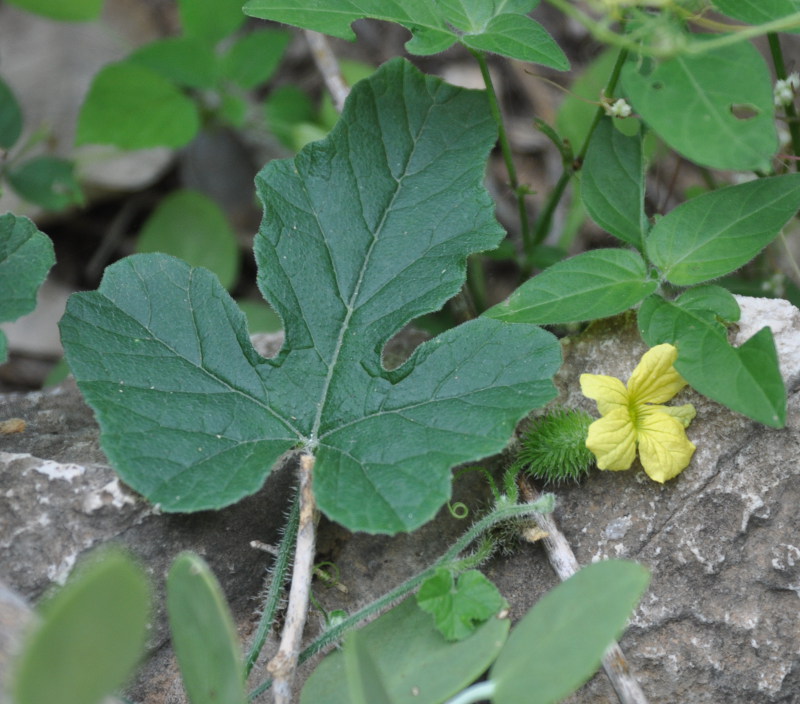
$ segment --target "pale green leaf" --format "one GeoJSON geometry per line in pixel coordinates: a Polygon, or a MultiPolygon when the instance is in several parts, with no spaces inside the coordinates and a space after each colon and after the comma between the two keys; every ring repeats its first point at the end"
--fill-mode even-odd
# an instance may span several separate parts
{"type": "Polygon", "coordinates": [[[217,58],[212,48],[204,42],[194,37],[171,37],[154,41],[144,45],[132,53],[127,60],[150,69],[173,83],[190,88],[208,89],[214,86],[217,70],[217,58]]]}
{"type": "MultiPolygon", "coordinates": [[[[714,0],[714,5],[722,13],[745,23],[756,25],[781,19],[800,12],[800,0],[714,0]]],[[[800,18],[798,18],[797,23],[792,31],[800,31],[800,18]]]]}
{"type": "Polygon", "coordinates": [[[387,692],[378,668],[363,635],[357,631],[351,631],[345,639],[344,650],[345,667],[351,704],[394,704],[387,692]]]}
{"type": "Polygon", "coordinates": [[[43,604],[41,623],[31,635],[15,668],[13,688],[15,704],[96,704],[123,684],[134,668],[144,649],[149,613],[149,589],[144,571],[128,557],[117,551],[95,557],[76,571],[62,588],[43,604]]]}
{"type": "Polygon", "coordinates": [[[520,323],[551,324],[583,321],[612,316],[628,309],[655,291],[657,283],[650,279],[645,262],[636,251],[617,249],[601,249],[583,253],[555,264],[526,282],[512,293],[508,299],[484,312],[484,316],[508,322],[520,323]]]}
{"type": "Polygon", "coordinates": [[[770,162],[778,147],[770,73],[761,54],[747,41],[695,55],[677,56],[654,66],[648,59],[640,65],[631,60],[623,67],[622,82],[634,109],[669,146],[698,164],[720,169],[739,170],[770,170],[770,162]]]}
{"type": "Polygon", "coordinates": [[[638,315],[639,327],[645,341],[651,346],[666,342],[675,345],[679,353],[674,367],[696,391],[750,418],[771,427],[784,427],[786,419],[786,391],[780,371],[777,355],[771,331],[765,327],[738,348],[731,347],[724,329],[704,311],[680,306],[656,296],[651,296],[643,302],[638,315]]]}
{"type": "MultiPolygon", "coordinates": [[[[13,321],[35,309],[37,292],[55,261],[53,246],[49,238],[37,229],[33,222],[28,219],[8,213],[0,217],[0,322],[13,321]]],[[[5,361],[7,352],[4,334],[0,333],[0,362],[5,361]]]]}
{"type": "Polygon", "coordinates": [[[277,68],[292,36],[287,32],[269,29],[264,29],[251,32],[236,40],[224,56],[222,62],[222,70],[224,77],[236,83],[246,89],[252,89],[265,82],[271,77],[277,68]]]}
{"type": "Polygon", "coordinates": [[[215,202],[200,192],[185,189],[175,191],[162,200],[144,224],[136,244],[136,251],[141,253],[160,252],[178,257],[193,266],[202,266],[212,271],[226,289],[230,289],[237,281],[239,269],[239,256],[237,240],[225,214],[215,202]]]}
{"type": "Polygon", "coordinates": [[[440,568],[436,573],[422,584],[416,598],[420,608],[433,616],[437,628],[448,641],[460,641],[472,634],[481,624],[500,611],[507,604],[495,585],[477,570],[470,570],[460,575],[456,581],[449,569],[440,568]]]}
{"type": "MultiPolygon", "coordinates": [[[[462,642],[447,642],[435,628],[429,615],[418,608],[413,597],[405,601],[360,631],[391,699],[396,704],[418,704],[422,702],[443,702],[478,677],[493,661],[506,639],[509,628],[509,619],[492,617],[462,642]]],[[[324,659],[311,675],[302,689],[300,704],[350,704],[343,653],[335,652],[324,659]]]]}
{"type": "Polygon", "coordinates": [[[12,4],[32,13],[36,13],[54,20],[65,21],[87,21],[97,19],[101,13],[104,0],[7,0],[12,4]]]}
{"type": "Polygon", "coordinates": [[[490,672],[489,678],[496,686],[491,700],[496,704],[555,704],[574,691],[596,671],[607,647],[623,630],[626,622],[647,586],[649,579],[648,571],[637,563],[609,560],[588,565],[540,599],[513,630],[490,672]]]}
{"type": "Polygon", "coordinates": [[[778,235],[781,229],[795,214],[800,206],[800,174],[786,174],[727,187],[698,196],[680,205],[656,222],[646,240],[645,244],[648,256],[670,282],[679,285],[692,285],[722,276],[735,270],[747,263],[778,235]]]}
{"type": "Polygon", "coordinates": [[[200,119],[197,105],[171,81],[149,68],[128,61],[105,66],[94,78],[79,115],[75,144],[97,143],[114,145],[124,149],[139,149],[159,146],[180,147],[191,141],[200,129],[200,119]]]}
{"type": "Polygon", "coordinates": [[[232,617],[219,584],[207,564],[195,553],[183,553],[175,559],[168,574],[166,603],[174,651],[179,665],[184,686],[192,704],[244,704],[248,701],[244,688],[244,673],[240,649],[232,617]]]}
{"type": "Polygon", "coordinates": [[[422,74],[406,61],[394,60],[352,90],[340,122],[326,140],[308,145],[294,160],[269,162],[256,181],[266,214],[255,245],[260,289],[286,325],[286,343],[277,358],[265,361],[250,347],[244,317],[211,274],[164,255],[137,255],[108,268],[99,291],[72,296],[61,328],[68,359],[82,391],[99,415],[104,449],[126,482],[168,511],[221,507],[259,489],[280,454],[301,446],[316,453],[314,491],[321,511],[352,529],[386,533],[413,529],[432,517],[449,496],[451,466],[501,451],[520,418],[555,395],[551,378],[561,361],[557,340],[537,327],[478,318],[422,345],[400,368],[386,372],[379,359],[384,344],[409,320],[437,309],[463,285],[467,255],[495,247],[505,233],[493,217],[493,203],[482,185],[485,161],[497,134],[483,93],[456,88],[422,74]]]}
{"type": "Polygon", "coordinates": [[[543,27],[526,15],[537,2],[493,0],[485,2],[460,0],[319,0],[312,5],[302,0],[247,0],[243,11],[252,16],[313,30],[348,40],[356,39],[350,25],[357,20],[367,18],[399,23],[413,33],[405,48],[412,54],[427,55],[444,51],[458,41],[468,47],[492,52],[520,60],[536,62],[561,70],[570,68],[565,55],[543,27]]]}
{"type": "Polygon", "coordinates": [[[236,31],[244,22],[245,16],[242,10],[242,0],[178,0],[181,23],[184,34],[214,44],[236,31]]]}
{"type": "Polygon", "coordinates": [[[595,128],[581,172],[581,198],[591,218],[601,227],[611,234],[641,250],[644,235],[649,227],[644,210],[645,180],[641,136],[627,137],[615,129],[612,118],[603,118],[595,128]]]}
{"type": "Polygon", "coordinates": [[[9,183],[19,195],[29,202],[34,203],[48,210],[57,211],[83,202],[82,190],[75,176],[75,164],[71,160],[48,156],[39,156],[24,162],[9,171],[7,176],[9,183]]]}

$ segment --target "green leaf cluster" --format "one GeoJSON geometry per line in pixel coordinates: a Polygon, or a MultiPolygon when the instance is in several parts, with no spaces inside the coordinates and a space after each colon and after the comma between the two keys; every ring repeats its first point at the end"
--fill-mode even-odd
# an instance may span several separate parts
{"type": "Polygon", "coordinates": [[[694,389],[732,409],[771,427],[783,427],[786,416],[786,395],[770,330],[765,328],[739,349],[731,347],[725,329],[717,319],[737,320],[739,308],[730,293],[708,283],[745,265],[778,235],[800,207],[800,174],[788,174],[763,178],[707,192],[678,206],[651,225],[644,213],[645,173],[640,135],[626,136],[614,129],[611,118],[604,118],[592,136],[582,174],[581,195],[588,214],[604,229],[634,249],[613,248],[590,251],[554,264],[519,287],[507,300],[483,314],[502,321],[547,324],[567,323],[611,316],[641,303],[638,322],[643,336],[650,346],[668,341],[680,350],[676,367],[694,389]],[[665,298],[664,286],[693,287],[673,302],[665,298]]]}
{"type": "Polygon", "coordinates": [[[230,37],[239,30],[245,19],[238,1],[197,2],[193,0],[182,0],[179,5],[183,33],[179,36],[156,40],[139,48],[123,61],[107,65],[95,76],[79,114],[76,138],[76,144],[99,143],[130,150],[161,146],[177,148],[188,144],[210,120],[240,127],[247,114],[246,93],[269,80],[277,68],[290,39],[289,33],[272,29],[260,29],[230,37]]]}
{"type": "Polygon", "coordinates": [[[378,702],[390,704],[439,704],[470,683],[492,661],[487,682],[473,686],[495,704],[554,704],[572,693],[595,672],[608,645],[619,635],[650,580],[646,569],[634,563],[614,560],[591,564],[547,594],[527,613],[508,636],[508,618],[491,617],[463,640],[449,643],[410,599],[347,639],[343,651],[332,654],[319,665],[303,688],[301,704],[323,701],[333,704],[348,702],[378,702]]]}
{"type": "Polygon", "coordinates": [[[258,177],[257,188],[266,213],[255,247],[260,289],[286,325],[286,344],[276,359],[263,359],[250,346],[243,316],[213,275],[164,255],[135,255],[108,268],[98,291],[73,295],[60,327],[67,358],[81,389],[99,417],[103,448],[126,482],[168,511],[188,511],[225,506],[260,488],[278,457],[301,446],[316,454],[314,492],[321,511],[351,529],[378,532],[408,531],[427,521],[450,496],[450,467],[501,450],[521,416],[555,396],[551,379],[561,360],[557,340],[536,326],[481,318],[450,330],[418,348],[407,362],[390,372],[380,364],[384,343],[409,320],[440,307],[463,283],[467,255],[494,247],[504,236],[482,182],[485,160],[497,134],[484,96],[423,75],[405,61],[394,60],[354,88],[339,124],[324,141],[308,145],[294,160],[270,162],[258,177]]]}
{"type": "Polygon", "coordinates": [[[569,63],[562,50],[540,24],[527,15],[538,4],[538,0],[407,0],[403,2],[380,0],[320,0],[311,6],[301,0],[247,0],[243,10],[249,15],[320,32],[352,41],[357,37],[350,27],[353,22],[366,18],[394,22],[408,29],[412,35],[405,48],[412,54],[427,55],[443,52],[457,42],[470,50],[490,52],[522,61],[537,63],[561,70],[568,70],[569,63]]]}
{"type": "Polygon", "coordinates": [[[45,155],[26,158],[25,154],[36,137],[34,136],[20,143],[24,125],[23,112],[10,86],[0,78],[0,149],[10,152],[0,165],[0,174],[20,197],[47,210],[58,211],[83,202],[83,194],[75,176],[75,165],[71,160],[45,155]]]}

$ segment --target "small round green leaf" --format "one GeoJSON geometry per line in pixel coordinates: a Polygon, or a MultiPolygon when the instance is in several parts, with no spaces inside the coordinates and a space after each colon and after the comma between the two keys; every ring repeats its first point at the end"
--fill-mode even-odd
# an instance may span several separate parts
{"type": "Polygon", "coordinates": [[[292,36],[284,31],[268,29],[263,29],[248,33],[236,41],[224,56],[222,60],[222,72],[225,78],[232,81],[245,89],[252,89],[265,82],[270,78],[277,68],[292,36]]]}
{"type": "Polygon", "coordinates": [[[778,148],[770,74],[764,59],[751,43],[741,42],[698,55],[678,56],[654,66],[649,61],[639,65],[635,60],[625,64],[622,74],[623,86],[635,110],[656,133],[671,147],[696,163],[715,168],[731,170],[769,170],[770,161],[778,148]]]}
{"type": "Polygon", "coordinates": [[[56,157],[42,156],[26,161],[8,173],[9,182],[16,192],[26,200],[41,206],[48,210],[57,211],[83,202],[83,192],[75,176],[75,165],[72,161],[56,157]]]}
{"type": "Polygon", "coordinates": [[[205,562],[194,553],[181,553],[172,564],[167,581],[167,609],[173,644],[185,687],[192,704],[244,704],[247,700],[244,688],[244,669],[233,620],[218,582],[205,562]]]}
{"type": "Polygon", "coordinates": [[[235,32],[244,22],[245,16],[242,10],[242,0],[178,0],[178,4],[183,31],[187,36],[196,37],[209,43],[213,44],[235,32]]]}
{"type": "Polygon", "coordinates": [[[178,257],[193,266],[202,266],[215,273],[224,287],[229,289],[236,283],[239,267],[239,255],[236,237],[224,213],[215,202],[200,192],[189,190],[178,190],[166,197],[144,224],[136,246],[138,253],[160,252],[178,257]]]}
{"type": "MultiPolygon", "coordinates": [[[[509,619],[492,617],[467,638],[457,643],[447,642],[435,628],[429,615],[418,608],[412,597],[362,629],[359,633],[392,702],[396,704],[418,704],[422,702],[442,702],[466,686],[482,673],[495,658],[506,638],[509,627],[509,619]]],[[[335,651],[320,664],[305,684],[301,696],[301,704],[350,704],[344,654],[335,651]]]]}
{"type": "Polygon", "coordinates": [[[159,74],[168,80],[182,86],[194,88],[206,89],[214,87],[217,69],[217,58],[212,47],[198,39],[191,37],[171,37],[147,43],[128,57],[128,61],[148,68],[159,74]]]}
{"type": "Polygon", "coordinates": [[[555,704],[574,691],[595,672],[607,647],[622,631],[628,618],[648,584],[649,574],[645,568],[632,562],[610,560],[589,565],[547,594],[535,605],[515,628],[490,671],[490,679],[496,686],[492,701],[496,704],[555,704]]]}
{"type": "Polygon", "coordinates": [[[149,589],[143,570],[121,552],[108,552],[78,569],[64,587],[42,606],[42,622],[32,635],[18,663],[14,685],[14,701],[19,704],[95,704],[123,684],[139,659],[144,647],[149,609],[149,589]]]}
{"type": "Polygon", "coordinates": [[[200,129],[200,119],[197,106],[171,81],[149,68],[130,62],[123,62],[105,66],[95,77],[79,114],[76,139],[77,145],[90,143],[111,144],[124,149],[141,149],[159,146],[180,147],[191,141],[200,129]]]}

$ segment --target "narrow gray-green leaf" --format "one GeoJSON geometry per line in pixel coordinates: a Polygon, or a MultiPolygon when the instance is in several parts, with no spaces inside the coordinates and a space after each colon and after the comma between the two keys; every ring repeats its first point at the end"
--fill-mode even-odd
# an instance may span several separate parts
{"type": "Polygon", "coordinates": [[[679,354],[674,367],[696,391],[752,419],[771,427],[784,427],[786,419],[786,392],[771,331],[766,326],[737,349],[730,345],[724,328],[702,311],[687,309],[656,296],[651,296],[643,302],[638,314],[639,328],[644,339],[651,346],[666,342],[677,346],[679,354]]]}
{"type": "Polygon", "coordinates": [[[648,225],[644,210],[645,176],[642,152],[641,136],[627,137],[616,129],[611,118],[606,117],[596,126],[581,172],[581,198],[591,218],[601,227],[611,234],[641,250],[648,225]]]}
{"type": "Polygon", "coordinates": [[[140,149],[158,146],[179,147],[188,143],[200,130],[200,117],[195,103],[172,82],[152,69],[130,62],[122,62],[105,66],[94,78],[79,114],[76,138],[76,144],[98,143],[115,145],[123,149],[140,149]]]}
{"type": "Polygon", "coordinates": [[[655,291],[657,283],[649,278],[646,263],[636,251],[617,249],[602,249],[586,252],[553,265],[515,290],[508,299],[485,312],[483,316],[514,323],[554,324],[590,320],[611,316],[628,309],[655,291]]]}
{"type": "MultiPolygon", "coordinates": [[[[37,292],[55,261],[53,246],[49,238],[37,229],[30,219],[9,214],[0,216],[0,322],[13,321],[36,308],[37,292]]],[[[5,337],[0,331],[0,363],[5,361],[7,353],[5,337]]]]}
{"type": "Polygon", "coordinates": [[[149,613],[149,588],[143,570],[128,557],[121,552],[107,552],[79,568],[66,584],[42,605],[42,623],[31,635],[14,671],[14,703],[21,704],[96,704],[123,684],[132,671],[144,649],[149,613]]]}
{"type": "Polygon", "coordinates": [[[194,553],[183,553],[174,560],[168,575],[166,603],[173,645],[186,691],[192,704],[245,704],[247,699],[244,687],[244,673],[241,654],[232,617],[219,584],[207,564],[194,553]]]}
{"type": "Polygon", "coordinates": [[[645,242],[648,256],[670,282],[679,285],[692,285],[722,276],[735,270],[747,263],[778,235],[781,229],[794,215],[800,206],[800,174],[787,174],[752,181],[703,194],[680,205],[656,222],[645,242]]]}
{"type": "Polygon", "coordinates": [[[256,243],[259,287],[286,325],[286,343],[275,360],[262,360],[249,345],[243,316],[213,276],[163,255],[139,255],[108,268],[99,292],[74,295],[61,325],[68,360],[84,394],[99,414],[104,449],[128,483],[167,510],[194,510],[224,506],[259,488],[279,454],[300,445],[316,452],[314,488],[319,508],[351,529],[378,532],[409,531],[429,519],[450,495],[450,467],[501,450],[520,418],[555,395],[551,378],[561,361],[557,340],[537,327],[479,319],[448,332],[418,348],[408,362],[390,373],[381,366],[380,353],[387,340],[409,320],[437,309],[463,285],[467,255],[495,247],[505,233],[493,217],[493,204],[482,184],[485,160],[497,134],[483,93],[456,88],[422,74],[406,61],[394,60],[353,89],[340,122],[325,141],[308,145],[293,161],[271,161],[258,177],[257,190],[266,212],[256,243]]]}
{"type": "Polygon", "coordinates": [[[526,16],[537,3],[533,0],[501,1],[474,3],[454,2],[450,0],[340,0],[319,0],[312,5],[302,0],[247,0],[244,9],[245,13],[257,17],[317,31],[352,41],[356,37],[350,26],[356,20],[369,18],[399,23],[413,34],[405,47],[412,54],[427,55],[444,51],[458,41],[469,47],[489,51],[520,60],[537,62],[560,70],[568,69],[569,63],[561,49],[540,24],[526,16]]]}
{"type": "MultiPolygon", "coordinates": [[[[412,597],[359,631],[378,669],[389,696],[397,704],[418,704],[422,702],[443,702],[473,681],[491,664],[505,641],[509,628],[509,619],[492,617],[464,640],[456,643],[447,642],[435,628],[429,615],[418,608],[412,597]]],[[[343,652],[337,651],[325,658],[310,676],[302,690],[300,704],[350,704],[343,652]]]]}
{"type": "Polygon", "coordinates": [[[23,123],[22,111],[16,97],[8,84],[0,77],[0,148],[8,150],[15,144],[21,134],[23,123]]]}
{"type": "Polygon", "coordinates": [[[588,565],[539,600],[512,632],[491,670],[489,678],[496,686],[491,700],[496,704],[555,704],[574,691],[590,677],[598,667],[608,645],[618,637],[649,582],[648,570],[636,563],[610,560],[588,565]]]}
{"type": "Polygon", "coordinates": [[[770,74],[762,55],[749,42],[741,42],[698,55],[678,56],[653,66],[646,62],[640,67],[634,60],[625,65],[622,74],[623,85],[635,110],[656,133],[671,147],[696,163],[715,168],[733,170],[770,170],[770,161],[778,148],[770,74]]]}

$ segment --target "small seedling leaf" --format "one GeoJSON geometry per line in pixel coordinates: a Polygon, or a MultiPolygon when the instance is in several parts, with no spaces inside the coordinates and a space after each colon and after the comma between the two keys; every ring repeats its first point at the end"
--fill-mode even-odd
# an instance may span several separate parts
{"type": "MultiPolygon", "coordinates": [[[[53,246],[49,238],[37,229],[31,220],[8,213],[0,217],[0,322],[11,322],[35,309],[37,292],[55,261],[53,246]]],[[[5,361],[7,354],[5,336],[0,331],[0,362],[5,361]]]]}
{"type": "Polygon", "coordinates": [[[423,583],[416,597],[420,608],[433,616],[437,628],[448,641],[460,641],[474,632],[478,626],[503,609],[505,601],[493,583],[477,570],[470,570],[460,575],[456,582],[450,570],[440,568],[434,575],[423,583]]]}
{"type": "Polygon", "coordinates": [[[20,137],[23,125],[23,118],[21,108],[13,92],[8,84],[0,77],[0,149],[8,150],[11,149],[20,137]]]}
{"type": "Polygon", "coordinates": [[[178,4],[182,28],[185,35],[200,39],[212,45],[235,32],[244,22],[246,18],[242,11],[242,0],[178,0],[178,4]]]}
{"type": "Polygon", "coordinates": [[[519,287],[508,299],[485,312],[483,316],[514,323],[554,324],[589,320],[612,316],[626,310],[655,291],[657,283],[649,279],[646,264],[638,252],[619,249],[603,249],[586,252],[553,265],[519,287]]]}
{"type": "Polygon", "coordinates": [[[574,691],[592,675],[599,665],[606,648],[620,634],[649,581],[649,574],[645,568],[632,562],[610,560],[589,565],[540,599],[514,629],[490,671],[490,679],[497,686],[491,700],[496,704],[555,704],[574,691]]]}
{"type": "Polygon", "coordinates": [[[622,75],[623,85],[634,109],[657,134],[671,147],[696,163],[714,168],[733,170],[769,170],[771,159],[778,149],[770,74],[764,59],[751,43],[742,42],[697,55],[682,55],[662,62],[654,67],[647,61],[640,65],[633,60],[624,66],[622,75]],[[736,114],[735,106],[748,106],[753,115],[744,120],[736,114]]]}
{"type": "Polygon", "coordinates": [[[212,271],[227,290],[236,283],[239,269],[239,256],[237,240],[225,214],[215,202],[200,192],[189,190],[178,190],[163,199],[144,224],[136,245],[137,252],[160,252],[178,257],[193,266],[202,266],[212,271]]]}
{"type": "Polygon", "coordinates": [[[495,247],[504,235],[482,182],[486,157],[497,136],[484,94],[457,88],[422,74],[406,61],[394,60],[352,90],[341,121],[325,141],[308,145],[294,160],[269,162],[256,181],[266,214],[255,245],[260,290],[285,323],[287,341],[275,360],[261,359],[249,343],[244,317],[210,272],[192,268],[166,255],[137,255],[108,268],[99,291],[73,295],[60,327],[69,363],[101,423],[103,447],[125,481],[168,511],[224,507],[260,488],[279,455],[299,446],[316,453],[314,492],[321,511],[351,529],[378,532],[410,530],[429,520],[450,495],[450,467],[502,450],[518,419],[556,394],[551,379],[561,360],[556,338],[537,327],[478,318],[419,346],[407,363],[388,372],[379,359],[385,343],[408,321],[438,308],[463,285],[467,255],[495,247]]]}
{"type": "Polygon", "coordinates": [[[638,314],[639,327],[645,341],[652,346],[666,342],[677,346],[679,354],[674,367],[696,391],[752,419],[771,427],[785,426],[787,396],[779,365],[771,330],[765,327],[738,348],[730,346],[724,327],[715,320],[715,311],[698,309],[693,302],[687,307],[667,301],[657,296],[651,296],[643,302],[638,314]]]}
{"type": "Polygon", "coordinates": [[[604,118],[597,126],[591,140],[581,172],[581,198],[591,218],[601,227],[611,234],[641,250],[648,225],[644,210],[645,180],[641,136],[627,137],[616,129],[611,118],[604,118]]]}
{"type": "Polygon", "coordinates": [[[26,200],[52,211],[58,211],[83,202],[83,192],[75,176],[75,165],[72,161],[56,157],[39,156],[24,162],[8,173],[9,182],[16,192],[26,200]]]}
{"type": "MultiPolygon", "coordinates": [[[[505,641],[509,630],[509,619],[493,617],[478,627],[474,633],[460,642],[447,642],[435,628],[429,615],[420,610],[412,597],[359,631],[380,674],[388,695],[395,704],[417,704],[421,702],[443,702],[469,684],[483,672],[494,659],[505,641]]],[[[343,652],[335,652],[330,655],[315,669],[302,690],[301,704],[350,704],[343,652]]]]}
{"type": "Polygon", "coordinates": [[[150,68],[128,61],[105,66],[95,77],[79,114],[76,138],[76,144],[98,143],[114,145],[123,149],[133,150],[159,146],[180,147],[191,141],[200,129],[200,119],[197,107],[174,83],[150,68]]]}
{"type": "Polygon", "coordinates": [[[149,588],[143,570],[121,552],[108,552],[84,565],[42,606],[42,622],[31,635],[17,665],[13,688],[15,704],[95,704],[124,684],[143,652],[149,611],[149,588]]]}
{"type": "Polygon", "coordinates": [[[173,562],[167,580],[167,609],[173,645],[186,691],[192,704],[245,704],[247,699],[244,687],[244,673],[240,650],[232,617],[219,584],[206,563],[194,553],[182,553],[173,562]]]}
{"type": "Polygon", "coordinates": [[[795,214],[800,204],[800,174],[788,174],[752,181],[716,190],[696,197],[678,206],[656,222],[645,242],[647,252],[651,260],[671,283],[678,285],[693,285],[728,274],[747,263],[778,235],[781,229],[795,214]]]}
{"type": "Polygon", "coordinates": [[[292,35],[283,31],[268,29],[264,29],[251,32],[236,40],[224,56],[222,60],[222,73],[225,78],[232,81],[247,90],[255,88],[269,79],[277,68],[290,41],[292,35]]]}
{"type": "Polygon", "coordinates": [[[218,68],[217,59],[212,47],[200,40],[193,37],[172,37],[148,43],[133,52],[128,58],[129,62],[143,66],[157,73],[169,81],[181,86],[193,88],[208,89],[214,86],[218,68]]]}
{"type": "Polygon", "coordinates": [[[532,61],[560,70],[568,70],[569,63],[561,49],[541,25],[527,16],[536,4],[536,0],[520,0],[498,3],[449,2],[445,0],[407,0],[401,3],[378,0],[320,0],[312,6],[302,0],[248,0],[244,7],[245,14],[317,31],[348,40],[356,39],[350,25],[357,20],[367,18],[395,22],[407,28],[413,35],[405,47],[411,54],[426,55],[442,52],[458,41],[471,48],[488,51],[524,61],[532,61]]]}

